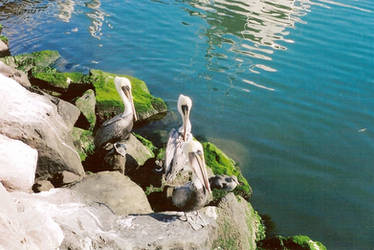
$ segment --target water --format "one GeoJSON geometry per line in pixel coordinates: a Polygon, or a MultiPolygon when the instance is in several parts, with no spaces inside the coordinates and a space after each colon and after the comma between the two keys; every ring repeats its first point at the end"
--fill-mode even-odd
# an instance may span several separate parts
{"type": "Polygon", "coordinates": [[[192,115],[193,132],[207,137],[240,163],[242,170],[254,189],[253,204],[262,213],[270,215],[276,226],[276,232],[284,235],[305,234],[326,244],[329,249],[374,249],[374,90],[374,8],[369,0],[355,1],[262,0],[140,1],[42,1],[1,1],[0,6],[0,19],[5,28],[4,32],[10,39],[12,54],[57,48],[64,58],[60,66],[66,70],[86,71],[91,67],[113,72],[134,75],[146,81],[152,93],[165,99],[174,111],[179,92],[190,95],[194,101],[192,115]]]}

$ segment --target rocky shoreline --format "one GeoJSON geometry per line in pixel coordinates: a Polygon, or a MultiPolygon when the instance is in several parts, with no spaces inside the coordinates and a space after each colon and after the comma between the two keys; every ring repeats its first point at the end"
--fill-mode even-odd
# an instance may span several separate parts
{"type": "MultiPolygon", "coordinates": [[[[2,36],[0,44],[0,194],[4,205],[0,206],[0,248],[11,249],[199,249],[327,249],[323,244],[301,235],[288,237],[276,236],[266,237],[266,226],[258,213],[249,202],[252,190],[236,163],[211,142],[202,142],[209,175],[235,175],[240,183],[233,192],[214,190],[214,200],[199,212],[206,225],[197,229],[178,218],[177,214],[160,204],[160,196],[164,195],[161,174],[153,170],[163,162],[165,142],[151,141],[143,135],[133,133],[125,143],[127,151],[125,165],[119,169],[112,166],[121,164],[121,156],[114,156],[109,164],[97,164],[105,157],[95,149],[93,138],[96,128],[106,120],[123,111],[123,105],[113,85],[115,74],[92,68],[88,75],[80,72],[60,72],[52,66],[61,57],[57,51],[43,51],[14,56],[10,55],[7,39],[2,36]]],[[[126,76],[131,82],[136,112],[139,119],[134,126],[146,128],[150,121],[163,118],[168,111],[164,101],[150,93],[145,82],[131,76],[126,76]]]]}

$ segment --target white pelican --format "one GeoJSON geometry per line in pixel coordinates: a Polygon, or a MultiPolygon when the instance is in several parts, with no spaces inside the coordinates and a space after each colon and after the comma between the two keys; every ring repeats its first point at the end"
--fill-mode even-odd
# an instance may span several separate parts
{"type": "Polygon", "coordinates": [[[114,117],[109,120],[105,121],[97,131],[94,139],[94,143],[97,150],[104,146],[109,142],[112,143],[123,140],[128,138],[133,126],[133,121],[137,121],[137,117],[133,101],[133,98],[131,90],[131,83],[128,78],[122,77],[115,77],[114,82],[116,89],[120,96],[123,102],[124,106],[124,112],[114,117]]]}
{"type": "Polygon", "coordinates": [[[172,129],[170,133],[166,148],[164,168],[165,177],[166,181],[172,181],[176,177],[177,173],[182,170],[187,160],[186,156],[183,152],[183,146],[186,142],[190,141],[194,138],[191,133],[191,124],[189,119],[190,113],[192,106],[192,100],[188,96],[180,95],[178,99],[177,109],[180,114],[182,118],[183,124],[178,130],[172,129]]]}

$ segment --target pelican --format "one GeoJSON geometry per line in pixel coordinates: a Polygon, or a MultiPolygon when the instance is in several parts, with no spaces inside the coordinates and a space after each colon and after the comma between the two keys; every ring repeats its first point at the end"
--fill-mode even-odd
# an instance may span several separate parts
{"type": "Polygon", "coordinates": [[[177,173],[182,170],[187,160],[187,156],[183,152],[183,147],[184,143],[191,141],[193,138],[191,131],[191,125],[189,117],[192,106],[192,100],[188,96],[180,95],[178,99],[177,107],[182,119],[183,124],[178,130],[172,129],[170,133],[166,148],[164,168],[165,177],[166,181],[172,181],[176,177],[177,173]]]}
{"type": "Polygon", "coordinates": [[[133,101],[133,98],[131,90],[131,83],[128,78],[122,77],[115,77],[114,82],[116,89],[120,96],[123,102],[124,106],[124,112],[114,117],[109,120],[105,121],[96,133],[94,140],[95,148],[99,149],[104,146],[108,143],[112,143],[123,140],[128,138],[133,126],[133,121],[137,121],[137,117],[133,101]]]}
{"type": "Polygon", "coordinates": [[[187,157],[188,159],[185,167],[192,172],[192,181],[182,186],[174,187],[171,197],[173,205],[183,212],[195,211],[201,208],[207,204],[210,200],[211,190],[209,182],[207,173],[202,145],[198,141],[194,140],[190,140],[183,145],[183,152],[187,157]]]}
{"type": "Polygon", "coordinates": [[[210,187],[213,189],[218,189],[228,191],[233,191],[239,183],[237,177],[235,176],[220,175],[216,175],[210,178],[209,179],[210,187]]]}

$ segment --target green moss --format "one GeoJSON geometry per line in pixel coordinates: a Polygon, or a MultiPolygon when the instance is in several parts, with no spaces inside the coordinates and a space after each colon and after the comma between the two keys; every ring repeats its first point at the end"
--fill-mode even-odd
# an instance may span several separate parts
{"type": "Polygon", "coordinates": [[[299,235],[287,237],[281,236],[279,235],[274,237],[266,239],[260,242],[258,242],[258,249],[261,250],[273,249],[290,250],[296,249],[305,250],[326,250],[327,248],[320,242],[311,240],[308,236],[303,235],[299,235]]]}
{"type": "MultiPolygon", "coordinates": [[[[118,112],[123,112],[123,104],[121,99],[115,88],[114,83],[114,78],[116,74],[105,72],[98,70],[91,70],[90,73],[91,77],[91,81],[95,87],[97,104],[99,110],[106,110],[118,112]]],[[[147,119],[151,116],[160,112],[166,112],[167,108],[165,102],[161,98],[157,98],[151,95],[144,81],[142,81],[134,77],[125,75],[117,75],[120,76],[126,77],[130,80],[132,87],[132,92],[134,100],[134,104],[139,120],[147,119]]]]}
{"type": "Polygon", "coordinates": [[[156,159],[160,160],[164,160],[165,158],[166,149],[164,148],[162,148],[158,150],[156,157],[156,159]]]}
{"type": "Polygon", "coordinates": [[[224,220],[222,224],[220,225],[221,229],[220,234],[217,240],[213,242],[213,249],[224,249],[237,250],[241,249],[240,245],[240,241],[236,229],[229,221],[225,220],[224,220]]]}
{"type": "Polygon", "coordinates": [[[0,35],[0,40],[4,42],[4,43],[8,45],[9,41],[7,37],[3,35],[0,35]]]}
{"type": "Polygon", "coordinates": [[[3,25],[1,23],[0,25],[0,33],[1,33],[3,29],[3,25]]]}
{"type": "Polygon", "coordinates": [[[151,194],[151,193],[158,192],[163,192],[163,187],[154,187],[153,185],[149,185],[151,186],[146,187],[145,193],[147,196],[151,194]]]}
{"type": "Polygon", "coordinates": [[[256,232],[256,242],[259,241],[260,241],[266,238],[266,228],[264,223],[261,217],[258,213],[258,212],[254,210],[254,212],[256,219],[257,227],[258,225],[256,232]]]}
{"type": "Polygon", "coordinates": [[[240,185],[238,185],[234,191],[235,194],[241,196],[248,201],[252,194],[252,190],[247,181],[242,174],[239,167],[236,164],[236,163],[217,147],[213,143],[205,142],[201,144],[203,144],[205,159],[207,166],[211,168],[214,174],[223,174],[231,176],[233,175],[237,176],[240,185]]]}
{"type": "Polygon", "coordinates": [[[151,151],[153,155],[152,154],[152,158],[155,157],[155,153],[157,152],[158,148],[154,146],[152,142],[149,140],[145,138],[138,134],[133,133],[138,140],[151,151]]]}
{"type": "Polygon", "coordinates": [[[320,242],[311,240],[310,237],[303,235],[298,235],[290,237],[289,237],[284,240],[289,241],[291,241],[296,244],[304,248],[312,250],[326,250],[327,248],[320,242]]]}
{"type": "Polygon", "coordinates": [[[40,67],[32,71],[32,77],[38,80],[46,82],[53,86],[53,87],[66,89],[69,87],[70,83],[81,83],[85,82],[86,78],[87,77],[83,74],[79,72],[59,72],[55,69],[50,67],[40,68],[40,67]],[[66,80],[70,79],[70,82],[66,80]]]}
{"type": "Polygon", "coordinates": [[[23,54],[15,56],[8,56],[0,59],[1,60],[6,64],[12,67],[16,68],[25,72],[27,72],[33,68],[38,67],[47,67],[52,65],[60,56],[60,54],[56,51],[49,50],[45,50],[43,51],[35,52],[28,54],[23,54]]]}

